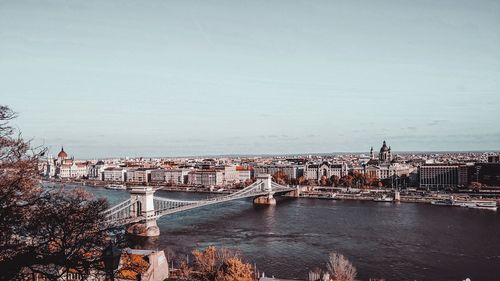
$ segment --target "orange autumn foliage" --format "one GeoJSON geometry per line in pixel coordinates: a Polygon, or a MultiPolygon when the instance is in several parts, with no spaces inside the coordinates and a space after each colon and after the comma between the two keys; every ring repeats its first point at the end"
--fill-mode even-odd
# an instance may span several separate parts
{"type": "Polygon", "coordinates": [[[133,280],[137,279],[137,276],[147,271],[150,265],[144,258],[143,256],[139,255],[125,253],[121,255],[120,262],[121,266],[116,275],[116,277],[120,278],[133,280]]]}
{"type": "Polygon", "coordinates": [[[237,254],[226,249],[218,249],[213,246],[209,246],[205,250],[201,251],[197,250],[193,251],[194,261],[194,267],[188,272],[192,275],[187,279],[191,280],[206,281],[253,281],[253,273],[251,265],[244,262],[242,260],[237,254]]]}

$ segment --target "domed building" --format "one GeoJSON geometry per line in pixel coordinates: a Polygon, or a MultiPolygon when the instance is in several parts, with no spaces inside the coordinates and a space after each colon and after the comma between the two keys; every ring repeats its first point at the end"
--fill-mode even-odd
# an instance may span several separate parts
{"type": "Polygon", "coordinates": [[[50,155],[47,160],[45,175],[50,178],[52,177],[65,178],[77,178],[86,177],[88,174],[86,161],[75,161],[74,158],[70,158],[66,151],[65,153],[63,146],[60,151],[57,155],[57,159],[53,159],[50,155]]]}
{"type": "Polygon", "coordinates": [[[390,162],[392,159],[391,148],[386,145],[386,141],[384,139],[382,147],[380,148],[379,159],[380,161],[385,162],[390,162]]]}
{"type": "Polygon", "coordinates": [[[388,147],[385,140],[384,139],[382,147],[380,149],[378,157],[378,161],[375,157],[373,147],[371,147],[370,152],[370,159],[368,163],[366,164],[373,164],[377,165],[385,163],[390,163],[392,159],[391,147],[390,146],[388,147]]]}
{"type": "Polygon", "coordinates": [[[378,159],[375,158],[373,147],[371,148],[370,153],[370,159],[363,167],[363,172],[366,174],[379,179],[384,179],[388,178],[392,176],[408,176],[410,171],[409,170],[409,166],[404,164],[392,162],[393,156],[391,151],[391,147],[387,145],[386,141],[384,141],[379,151],[378,159]]]}
{"type": "Polygon", "coordinates": [[[68,154],[65,152],[63,147],[61,147],[61,151],[58,153],[57,158],[61,160],[66,160],[64,159],[68,158],[68,154]]]}

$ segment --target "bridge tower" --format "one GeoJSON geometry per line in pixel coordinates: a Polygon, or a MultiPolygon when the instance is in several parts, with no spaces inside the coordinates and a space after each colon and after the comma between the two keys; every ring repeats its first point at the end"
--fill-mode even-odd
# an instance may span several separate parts
{"type": "Polygon", "coordinates": [[[257,182],[261,181],[261,185],[262,191],[267,191],[268,193],[267,195],[254,198],[253,203],[259,205],[276,205],[276,199],[273,197],[274,193],[272,190],[272,179],[271,175],[267,174],[260,174],[256,176],[257,182]]]}
{"type": "Polygon", "coordinates": [[[127,229],[128,233],[139,236],[159,236],[160,232],[156,222],[155,214],[154,201],[154,192],[155,192],[151,186],[138,186],[128,188],[132,201],[136,201],[136,204],[132,205],[130,212],[130,217],[143,217],[145,218],[144,222],[137,223],[132,225],[127,229]]]}

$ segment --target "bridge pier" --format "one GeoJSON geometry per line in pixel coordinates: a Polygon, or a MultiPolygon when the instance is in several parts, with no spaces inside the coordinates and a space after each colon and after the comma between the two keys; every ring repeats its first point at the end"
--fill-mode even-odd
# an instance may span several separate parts
{"type": "Polygon", "coordinates": [[[141,222],[130,225],[127,229],[127,233],[130,235],[145,237],[153,237],[158,236],[160,235],[160,231],[158,226],[157,225],[156,220],[151,220],[144,223],[141,222]]]}
{"type": "Polygon", "coordinates": [[[129,190],[131,199],[136,201],[136,204],[131,207],[130,212],[130,217],[142,217],[146,218],[145,222],[141,222],[133,224],[127,228],[127,233],[132,235],[146,237],[160,236],[160,231],[158,227],[156,222],[154,205],[154,189],[150,186],[138,186],[136,187],[131,187],[129,190]]]}
{"type": "Polygon", "coordinates": [[[273,196],[273,193],[271,193],[266,196],[261,196],[254,198],[253,203],[257,205],[276,205],[276,200],[273,196]]]}
{"type": "Polygon", "coordinates": [[[259,205],[276,205],[276,200],[273,196],[275,192],[272,192],[272,180],[271,175],[267,174],[261,174],[256,177],[259,182],[259,179],[262,183],[261,189],[268,192],[268,194],[264,196],[259,196],[255,198],[254,197],[253,203],[259,205]]]}

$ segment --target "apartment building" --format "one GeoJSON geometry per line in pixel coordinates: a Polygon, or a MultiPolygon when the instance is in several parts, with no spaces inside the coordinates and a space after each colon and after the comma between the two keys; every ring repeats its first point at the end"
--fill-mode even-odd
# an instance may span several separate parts
{"type": "Polygon", "coordinates": [[[223,185],[224,181],[224,171],[222,170],[210,169],[203,169],[201,170],[197,170],[189,172],[188,177],[188,183],[192,185],[203,186],[218,186],[223,185]]]}
{"type": "Polygon", "coordinates": [[[126,169],[119,167],[109,167],[103,170],[103,180],[105,181],[109,181],[122,182],[126,181],[126,169]]]}
{"type": "Polygon", "coordinates": [[[419,186],[422,188],[434,189],[451,188],[467,185],[468,180],[467,177],[467,173],[468,167],[463,164],[438,164],[424,164],[419,167],[419,186]]]}

